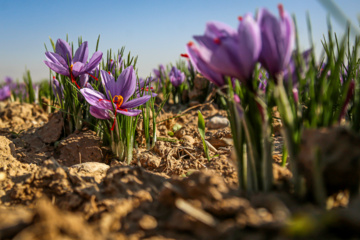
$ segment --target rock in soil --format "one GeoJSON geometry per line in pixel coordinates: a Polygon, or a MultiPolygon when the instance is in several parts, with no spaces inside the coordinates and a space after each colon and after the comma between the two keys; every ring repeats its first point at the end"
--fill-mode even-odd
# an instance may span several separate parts
{"type": "Polygon", "coordinates": [[[94,177],[96,182],[100,184],[101,180],[105,177],[107,171],[110,167],[110,166],[104,163],[96,162],[84,162],[86,163],[77,164],[70,166],[68,169],[70,172],[75,173],[82,177],[94,177]]]}
{"type": "Polygon", "coordinates": [[[211,118],[210,118],[207,123],[206,126],[210,129],[221,129],[229,126],[230,125],[229,120],[225,117],[219,116],[215,116],[211,118]]]}

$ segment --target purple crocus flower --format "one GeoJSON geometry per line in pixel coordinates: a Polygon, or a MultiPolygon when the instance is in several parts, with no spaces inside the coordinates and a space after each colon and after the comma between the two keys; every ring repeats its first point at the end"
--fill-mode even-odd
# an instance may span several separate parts
{"type": "MultiPolygon", "coordinates": [[[[11,91],[16,91],[18,88],[18,84],[15,82],[14,82],[12,78],[7,76],[6,78],[5,76],[5,85],[9,86],[10,90],[11,91]]],[[[15,92],[13,93],[17,94],[15,92]]]]}
{"type": "Polygon", "coordinates": [[[180,86],[184,81],[185,79],[185,74],[178,69],[174,66],[173,66],[169,74],[169,79],[173,86],[176,87],[180,86]]]}
{"type": "Polygon", "coordinates": [[[143,92],[143,94],[150,95],[152,95],[152,97],[156,97],[157,95],[157,94],[153,92],[152,93],[150,92],[154,89],[153,88],[151,85],[152,82],[157,81],[157,78],[149,77],[144,80],[143,78],[139,78],[139,81],[136,87],[135,93],[137,94],[137,97],[140,97],[140,92],[143,92]]]}
{"type": "MultiPolygon", "coordinates": [[[[291,57],[290,61],[287,68],[284,69],[283,74],[284,75],[283,78],[285,83],[291,79],[292,81],[293,86],[296,86],[299,80],[298,81],[298,76],[297,74],[295,61],[293,57],[291,57]]],[[[304,61],[305,67],[306,68],[307,68],[311,59],[311,55],[312,49],[308,49],[302,53],[302,57],[304,61]]],[[[300,69],[300,72],[303,73],[305,72],[305,69],[300,69]]]]}
{"type": "Polygon", "coordinates": [[[13,83],[13,79],[12,78],[7,76],[6,78],[5,76],[5,84],[8,85],[12,84],[13,83]]]}
{"type": "Polygon", "coordinates": [[[220,74],[214,71],[202,58],[199,50],[192,41],[187,44],[187,55],[183,55],[189,58],[191,62],[195,69],[208,79],[208,80],[216,85],[216,86],[221,87],[225,85],[226,83],[224,77],[220,74]]]}
{"type": "MultiPolygon", "coordinates": [[[[112,74],[101,69],[102,83],[106,93],[105,95],[93,89],[88,88],[84,88],[80,90],[85,99],[90,105],[90,113],[95,117],[101,119],[110,119],[118,113],[129,116],[135,116],[141,113],[141,110],[135,109],[131,109],[139,106],[143,104],[149,100],[152,96],[147,95],[128,101],[130,97],[134,94],[136,87],[136,75],[134,70],[132,66],[129,66],[121,73],[116,81],[112,74]],[[115,113],[112,102],[114,103],[116,109],[115,113]]],[[[115,117],[112,131],[114,128],[116,119],[115,117]]]]}
{"type": "Polygon", "coordinates": [[[58,99],[59,102],[61,102],[63,98],[63,88],[60,84],[60,83],[56,78],[54,75],[51,83],[53,92],[53,93],[58,99]]]}
{"type": "Polygon", "coordinates": [[[282,73],[280,72],[285,71],[289,64],[295,39],[295,30],[294,25],[292,19],[286,11],[284,11],[283,6],[279,3],[280,20],[266,9],[260,9],[258,16],[258,22],[260,26],[261,31],[261,35],[262,47],[259,59],[260,63],[265,67],[271,76],[276,78],[276,75],[282,73]]]}
{"type": "Polygon", "coordinates": [[[264,80],[259,80],[260,82],[258,87],[261,91],[265,93],[267,85],[267,80],[266,79],[264,80]]]}
{"type": "Polygon", "coordinates": [[[11,96],[11,91],[9,86],[7,85],[6,85],[1,88],[0,89],[0,101],[1,101],[5,100],[11,96]]]}
{"type": "Polygon", "coordinates": [[[238,29],[236,30],[222,23],[216,22],[208,22],[206,28],[204,36],[194,36],[195,40],[199,43],[199,51],[201,58],[211,69],[219,74],[234,77],[243,82],[247,82],[252,76],[254,68],[259,56],[261,48],[261,39],[259,26],[250,14],[246,14],[243,18],[239,17],[240,23],[238,29]]]}
{"type": "Polygon", "coordinates": [[[153,69],[154,75],[155,73],[156,78],[161,79],[166,77],[166,73],[165,68],[161,63],[159,66],[159,69],[153,69]]]}
{"type": "Polygon", "coordinates": [[[73,57],[70,45],[65,41],[61,39],[58,39],[56,45],[56,53],[48,52],[45,53],[46,57],[48,61],[44,61],[47,66],[54,71],[62,75],[70,77],[73,83],[75,83],[80,90],[80,86],[76,82],[76,77],[77,77],[83,74],[90,74],[91,71],[97,67],[100,62],[102,58],[102,52],[98,51],[94,53],[87,64],[88,54],[88,45],[86,41],[76,50],[74,57],[73,57]]]}

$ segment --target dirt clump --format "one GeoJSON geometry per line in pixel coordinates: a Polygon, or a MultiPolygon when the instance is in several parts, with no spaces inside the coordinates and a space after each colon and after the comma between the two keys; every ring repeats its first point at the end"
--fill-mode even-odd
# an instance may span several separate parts
{"type": "Polygon", "coordinates": [[[40,138],[44,143],[53,143],[58,140],[61,136],[63,130],[64,124],[63,116],[62,116],[61,112],[57,112],[49,116],[49,121],[43,126],[39,128],[36,132],[40,138]]]}
{"type": "Polygon", "coordinates": [[[47,115],[44,111],[39,105],[33,104],[14,102],[8,102],[3,108],[3,110],[0,115],[0,128],[10,131],[18,132],[25,129],[29,129],[29,128],[42,126],[48,120],[47,115]]]}
{"type": "Polygon", "coordinates": [[[65,166],[70,166],[76,164],[87,162],[103,162],[103,152],[101,148],[101,142],[100,138],[96,134],[96,133],[90,130],[86,130],[86,131],[74,133],[59,142],[56,151],[56,155],[59,163],[65,166]]]}
{"type": "Polygon", "coordinates": [[[360,138],[352,133],[348,130],[342,127],[335,127],[316,130],[307,130],[303,132],[301,150],[299,156],[299,166],[302,173],[305,176],[307,188],[310,195],[314,190],[315,179],[313,177],[316,171],[316,175],[321,176],[320,181],[324,181],[326,194],[331,195],[342,190],[349,189],[351,194],[357,194],[359,190],[360,174],[360,150],[358,146],[360,145],[360,138]]]}

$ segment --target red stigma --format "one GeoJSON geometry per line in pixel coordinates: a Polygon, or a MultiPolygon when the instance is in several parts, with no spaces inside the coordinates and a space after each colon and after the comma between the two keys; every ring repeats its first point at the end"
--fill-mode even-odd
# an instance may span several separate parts
{"type": "Polygon", "coordinates": [[[111,62],[114,62],[112,61],[114,60],[110,59],[111,62]]]}
{"type": "Polygon", "coordinates": [[[283,18],[284,16],[284,9],[282,4],[278,4],[278,8],[280,17],[283,18]]]}
{"type": "Polygon", "coordinates": [[[219,44],[221,43],[221,40],[219,38],[215,38],[214,41],[214,43],[219,44]]]}
{"type": "Polygon", "coordinates": [[[241,17],[240,15],[238,18],[239,21],[242,21],[243,19],[242,15],[241,17]]]}
{"type": "Polygon", "coordinates": [[[97,78],[91,74],[89,73],[87,73],[87,74],[97,81],[98,81],[98,78],[97,78]]]}
{"type": "Polygon", "coordinates": [[[185,58],[189,58],[189,55],[187,54],[180,54],[180,56],[185,58]]]}
{"type": "Polygon", "coordinates": [[[111,74],[109,70],[108,72],[109,76],[111,74]]]}
{"type": "Polygon", "coordinates": [[[54,75],[53,77],[54,81],[56,79],[54,75]]]}
{"type": "Polygon", "coordinates": [[[194,45],[195,44],[191,41],[190,40],[187,44],[188,47],[190,47],[194,45]]]}

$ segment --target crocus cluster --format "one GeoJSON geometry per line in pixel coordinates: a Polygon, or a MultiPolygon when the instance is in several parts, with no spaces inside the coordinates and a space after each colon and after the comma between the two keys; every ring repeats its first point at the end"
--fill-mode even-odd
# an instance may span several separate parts
{"type": "Polygon", "coordinates": [[[178,69],[174,66],[173,66],[169,74],[169,79],[171,83],[174,87],[178,87],[179,86],[184,82],[185,78],[185,74],[178,69]]]}
{"type": "MultiPolygon", "coordinates": [[[[152,96],[148,94],[144,94],[144,96],[135,98],[131,100],[136,90],[138,95],[139,91],[137,84],[135,71],[132,66],[127,67],[118,77],[116,81],[114,76],[116,71],[122,69],[124,65],[121,55],[119,55],[118,61],[109,60],[105,70],[100,70],[99,64],[102,59],[102,52],[96,51],[88,62],[88,45],[86,41],[82,43],[73,56],[70,45],[62,39],[58,39],[56,44],[55,53],[46,51],[45,55],[48,60],[44,62],[49,68],[57,73],[70,78],[71,82],[74,83],[86,100],[90,105],[90,114],[96,118],[101,119],[116,119],[117,113],[129,116],[135,116],[141,113],[141,110],[133,109],[145,103],[152,96]],[[89,76],[96,80],[100,71],[102,85],[98,90],[94,90],[91,84],[89,84],[89,76]]],[[[52,80],[52,86],[54,95],[61,101],[64,96],[64,90],[60,83],[54,76],[52,80]]],[[[140,82],[140,88],[145,89],[149,83],[140,82]]]]}
{"type": "Polygon", "coordinates": [[[17,83],[10,77],[5,77],[5,83],[0,89],[0,99],[1,101],[5,100],[10,97],[12,93],[18,98],[24,99],[26,96],[26,88],[24,84],[25,83],[17,83]]]}
{"type": "Polygon", "coordinates": [[[236,30],[223,23],[217,22],[211,22],[207,23],[204,35],[200,36],[193,36],[199,46],[197,46],[192,42],[187,43],[187,52],[190,59],[195,68],[212,82],[216,85],[220,87],[227,83],[224,79],[224,76],[233,77],[246,84],[253,78],[253,73],[256,63],[260,62],[263,67],[267,70],[270,76],[276,80],[289,66],[293,46],[295,37],[295,31],[293,21],[287,12],[279,5],[280,18],[276,17],[266,9],[260,9],[255,20],[250,13],[238,18],[240,23],[236,30]]]}
{"type": "Polygon", "coordinates": [[[159,80],[164,79],[162,78],[166,78],[166,74],[165,67],[161,64],[160,64],[158,69],[153,69],[153,71],[155,75],[155,77],[159,80]]]}
{"type": "Polygon", "coordinates": [[[86,41],[82,43],[80,47],[76,51],[73,57],[72,52],[70,45],[65,41],[61,39],[58,39],[56,44],[55,53],[51,52],[46,52],[45,55],[48,61],[44,61],[47,66],[55,72],[60,74],[64,76],[70,77],[71,81],[80,89],[81,88],[75,78],[85,74],[92,75],[91,72],[98,66],[102,59],[102,52],[98,51],[94,53],[89,62],[87,62],[88,56],[88,45],[86,41]]]}

